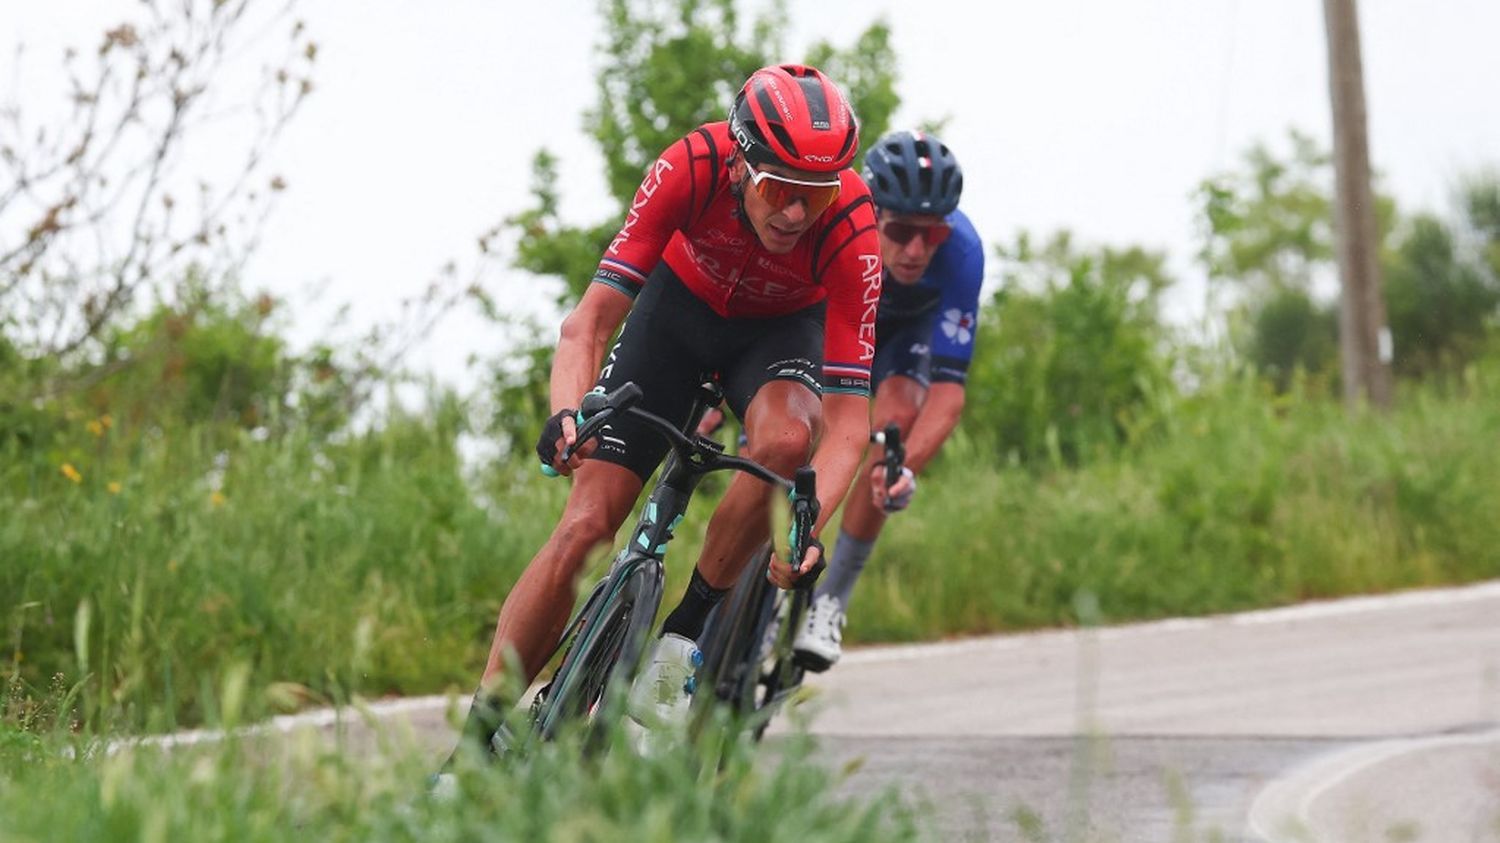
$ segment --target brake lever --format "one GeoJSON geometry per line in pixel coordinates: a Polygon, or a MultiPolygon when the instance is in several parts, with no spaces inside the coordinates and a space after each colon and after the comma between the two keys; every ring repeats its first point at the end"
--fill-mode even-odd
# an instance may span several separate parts
{"type": "Polygon", "coordinates": [[[887,424],[882,431],[872,434],[871,441],[884,445],[883,463],[886,471],[886,488],[893,486],[901,479],[905,458],[905,452],[900,427],[893,422],[887,424]]]}
{"type": "MultiPolygon", "coordinates": [[[[609,420],[616,414],[628,409],[638,403],[643,394],[641,388],[632,381],[628,381],[607,394],[591,391],[585,394],[575,415],[576,432],[573,444],[566,446],[559,456],[560,461],[567,462],[582,444],[597,436],[609,420]]],[[[541,471],[547,477],[557,477],[561,474],[550,465],[542,464],[541,471]]]]}
{"type": "MultiPolygon", "coordinates": [[[[794,567],[800,570],[808,548],[815,544],[811,534],[820,513],[820,504],[816,495],[816,472],[809,465],[797,469],[791,494],[792,512],[792,525],[788,539],[794,567]]],[[[818,562],[809,570],[799,575],[795,587],[801,589],[810,589],[826,567],[826,550],[819,553],[818,562]]]]}

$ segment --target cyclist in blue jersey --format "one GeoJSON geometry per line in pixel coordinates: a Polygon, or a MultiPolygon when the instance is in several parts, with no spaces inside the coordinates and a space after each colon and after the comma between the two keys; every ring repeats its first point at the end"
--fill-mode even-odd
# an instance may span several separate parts
{"type": "Polygon", "coordinates": [[[853,588],[890,513],[907,507],[916,489],[915,475],[934,457],[959,420],[964,405],[966,373],[973,352],[984,263],[984,247],[968,218],[958,209],[963,174],[951,151],[939,139],[919,131],[896,131],[880,139],[866,154],[863,175],[878,208],[878,231],[885,276],[876,322],[877,349],[872,369],[874,430],[894,421],[901,429],[907,453],[901,479],[887,489],[884,466],[867,454],[868,474],[856,474],[856,487],[868,481],[871,494],[850,494],[837,542],[805,622],[793,645],[800,662],[812,670],[825,670],[840,659],[842,630],[853,588]]]}

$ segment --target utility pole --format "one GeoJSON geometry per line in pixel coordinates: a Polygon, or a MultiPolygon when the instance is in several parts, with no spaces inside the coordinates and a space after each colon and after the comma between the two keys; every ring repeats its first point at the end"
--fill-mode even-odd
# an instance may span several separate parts
{"type": "Polygon", "coordinates": [[[1376,408],[1388,409],[1392,402],[1390,364],[1392,348],[1382,291],[1377,253],[1378,237],[1368,151],[1367,118],[1356,7],[1356,0],[1324,0],[1328,48],[1336,178],[1335,219],[1338,264],[1341,284],[1340,341],[1344,398],[1350,409],[1358,406],[1363,398],[1376,408]]]}

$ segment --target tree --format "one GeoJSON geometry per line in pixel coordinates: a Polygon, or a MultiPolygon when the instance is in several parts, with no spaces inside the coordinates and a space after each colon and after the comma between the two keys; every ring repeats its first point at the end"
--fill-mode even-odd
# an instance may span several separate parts
{"type": "Polygon", "coordinates": [[[1491,169],[1468,176],[1461,180],[1460,190],[1462,211],[1468,235],[1473,239],[1479,253],[1479,263],[1488,274],[1492,283],[1500,282],[1500,170],[1491,169]]]}
{"type": "Polygon", "coordinates": [[[1197,191],[1203,243],[1198,255],[1213,282],[1229,286],[1233,300],[1230,305],[1231,339],[1259,371],[1272,379],[1280,389],[1288,388],[1296,368],[1315,374],[1333,372],[1337,342],[1337,323],[1332,306],[1316,299],[1316,280],[1329,270],[1333,256],[1333,236],[1330,191],[1330,157],[1309,136],[1293,130],[1288,133],[1288,149],[1282,154],[1259,142],[1244,153],[1240,169],[1206,178],[1197,191]]]}
{"type": "Polygon", "coordinates": [[[1331,364],[1336,358],[1338,327],[1337,314],[1332,306],[1315,300],[1307,291],[1299,288],[1278,288],[1258,303],[1247,315],[1249,336],[1245,339],[1251,357],[1260,372],[1271,380],[1279,393],[1289,390],[1298,371],[1325,379],[1333,374],[1331,364]]]}
{"type": "MultiPolygon", "coordinates": [[[[1203,245],[1198,255],[1214,282],[1227,285],[1236,295],[1229,314],[1236,327],[1232,338],[1256,368],[1284,391],[1298,369],[1315,376],[1334,376],[1339,324],[1335,306],[1319,298],[1316,281],[1332,271],[1334,252],[1331,218],[1331,159],[1309,138],[1293,130],[1285,154],[1258,143],[1245,154],[1242,169],[1205,179],[1197,193],[1202,215],[1203,245]]],[[[1459,217],[1450,222],[1428,213],[1402,220],[1392,199],[1376,196],[1381,243],[1390,244],[1381,252],[1383,310],[1388,310],[1396,373],[1418,378],[1464,364],[1479,352],[1500,300],[1500,176],[1484,172],[1461,179],[1459,217]]]]}
{"type": "Polygon", "coordinates": [[[138,18],[105,31],[92,56],[70,49],[64,56],[70,108],[58,122],[36,117],[13,101],[0,114],[0,163],[10,175],[0,195],[0,328],[28,352],[63,356],[88,344],[148,286],[167,284],[196,264],[210,277],[227,274],[246,259],[273,195],[286,187],[281,178],[265,173],[265,155],[312,89],[310,73],[318,48],[284,4],[264,14],[248,0],[185,0],[177,5],[145,0],[138,18]],[[188,171],[187,162],[210,144],[222,155],[223,136],[210,140],[209,121],[225,119],[223,96],[232,74],[224,72],[255,33],[272,24],[283,33],[287,45],[276,66],[267,67],[242,106],[235,164],[226,183],[214,184],[204,171],[188,171]]]}
{"type": "Polygon", "coordinates": [[[1201,212],[1203,244],[1198,254],[1212,278],[1235,283],[1252,297],[1283,288],[1311,291],[1315,277],[1333,257],[1328,154],[1308,135],[1291,129],[1284,157],[1263,143],[1254,144],[1242,156],[1242,169],[1212,176],[1201,183],[1196,195],[1201,212]]]}
{"type": "Polygon", "coordinates": [[[1500,283],[1478,262],[1466,259],[1460,252],[1452,227],[1431,214],[1419,214],[1406,223],[1403,239],[1385,260],[1384,291],[1395,348],[1396,373],[1407,376],[1424,376],[1458,368],[1475,358],[1484,346],[1490,322],[1500,304],[1500,283]]]}

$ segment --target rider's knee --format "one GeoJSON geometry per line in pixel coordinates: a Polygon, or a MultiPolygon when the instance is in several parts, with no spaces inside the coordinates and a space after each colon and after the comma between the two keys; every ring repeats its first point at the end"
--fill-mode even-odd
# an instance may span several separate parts
{"type": "Polygon", "coordinates": [[[893,422],[905,432],[909,433],[925,399],[927,388],[913,378],[898,375],[882,381],[877,389],[874,404],[874,427],[878,430],[893,422]]]}
{"type": "Polygon", "coordinates": [[[904,433],[909,433],[914,423],[919,410],[918,406],[901,406],[889,409],[877,423],[875,429],[882,429],[890,423],[895,423],[904,433]]]}
{"type": "Polygon", "coordinates": [[[618,526],[612,522],[604,507],[590,504],[580,504],[567,507],[554,532],[554,537],[567,557],[577,559],[580,567],[584,558],[597,547],[611,542],[618,526]]]}
{"type": "Polygon", "coordinates": [[[810,457],[813,443],[813,424],[811,419],[789,419],[784,423],[769,431],[762,430],[751,436],[754,459],[779,473],[786,474],[806,463],[810,457]]]}

